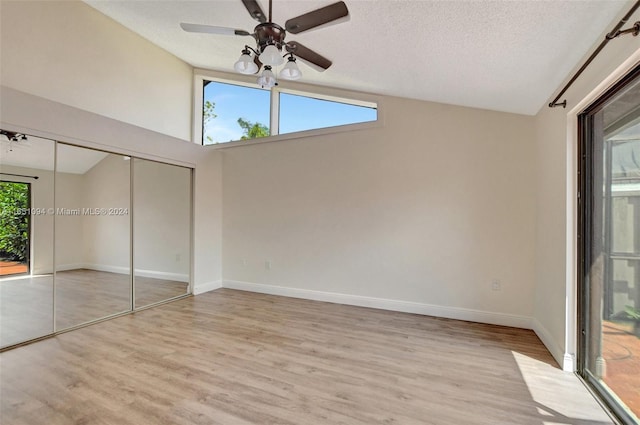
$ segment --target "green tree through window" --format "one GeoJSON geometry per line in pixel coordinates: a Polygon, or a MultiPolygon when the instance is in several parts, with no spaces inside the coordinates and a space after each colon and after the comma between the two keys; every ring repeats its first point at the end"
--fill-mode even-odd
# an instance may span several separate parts
{"type": "Polygon", "coordinates": [[[29,215],[26,213],[29,206],[29,184],[12,182],[0,182],[0,257],[16,261],[26,261],[28,249],[29,227],[29,215]]]}
{"type": "MultiPolygon", "coordinates": [[[[205,101],[203,105],[203,133],[206,128],[207,124],[217,117],[217,116],[214,112],[215,107],[215,103],[210,101],[205,101]]],[[[206,139],[211,143],[213,142],[213,138],[207,134],[206,139]]]]}
{"type": "Polygon", "coordinates": [[[269,128],[265,125],[258,122],[253,123],[249,121],[242,118],[238,118],[238,123],[243,130],[243,135],[240,140],[245,140],[263,137],[270,136],[269,128]]]}

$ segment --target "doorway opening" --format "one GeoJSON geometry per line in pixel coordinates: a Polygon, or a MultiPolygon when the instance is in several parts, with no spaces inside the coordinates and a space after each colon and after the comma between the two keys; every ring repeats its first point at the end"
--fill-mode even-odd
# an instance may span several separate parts
{"type": "Polygon", "coordinates": [[[30,273],[31,227],[30,213],[31,187],[30,183],[6,181],[0,181],[0,276],[3,277],[30,273]]]}

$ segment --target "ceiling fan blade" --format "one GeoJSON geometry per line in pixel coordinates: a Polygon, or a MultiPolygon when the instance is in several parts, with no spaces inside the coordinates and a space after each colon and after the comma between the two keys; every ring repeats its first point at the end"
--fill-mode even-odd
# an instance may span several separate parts
{"type": "Polygon", "coordinates": [[[329,68],[333,64],[330,60],[326,58],[314,51],[295,41],[291,41],[286,44],[286,50],[310,65],[314,68],[321,72],[329,68]]]}
{"type": "Polygon", "coordinates": [[[252,18],[262,23],[267,22],[267,18],[257,1],[258,0],[241,0],[252,18]]]}
{"type": "Polygon", "coordinates": [[[349,13],[346,4],[341,1],[330,5],[310,12],[288,20],[285,24],[286,31],[295,34],[323,25],[341,18],[348,17],[349,13]]]}
{"type": "Polygon", "coordinates": [[[181,28],[185,31],[189,32],[200,33],[214,34],[225,35],[229,35],[248,36],[252,34],[247,31],[243,30],[217,26],[206,25],[186,23],[180,23],[181,28]]]}

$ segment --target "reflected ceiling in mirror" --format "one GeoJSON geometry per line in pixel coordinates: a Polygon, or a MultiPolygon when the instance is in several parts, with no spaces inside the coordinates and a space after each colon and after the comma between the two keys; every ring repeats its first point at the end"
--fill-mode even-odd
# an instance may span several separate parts
{"type": "Polygon", "coordinates": [[[26,140],[10,141],[6,135],[0,135],[0,163],[3,165],[53,171],[54,167],[54,156],[55,144],[53,140],[27,135],[26,140]]]}

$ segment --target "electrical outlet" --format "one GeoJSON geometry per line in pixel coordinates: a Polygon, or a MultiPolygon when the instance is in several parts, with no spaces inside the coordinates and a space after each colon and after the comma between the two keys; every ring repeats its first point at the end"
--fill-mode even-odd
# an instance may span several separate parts
{"type": "Polygon", "coordinates": [[[242,259],[241,262],[242,266],[246,267],[248,264],[248,263],[246,259],[242,259]]]}
{"type": "Polygon", "coordinates": [[[266,260],[265,263],[265,269],[267,270],[271,270],[272,268],[272,262],[270,260],[266,260]]]}
{"type": "Polygon", "coordinates": [[[175,259],[176,262],[179,262],[181,260],[181,256],[180,254],[176,254],[175,259]]]}
{"type": "Polygon", "coordinates": [[[493,279],[491,283],[491,287],[492,291],[500,291],[501,289],[501,284],[500,280],[496,279],[493,279]]]}

